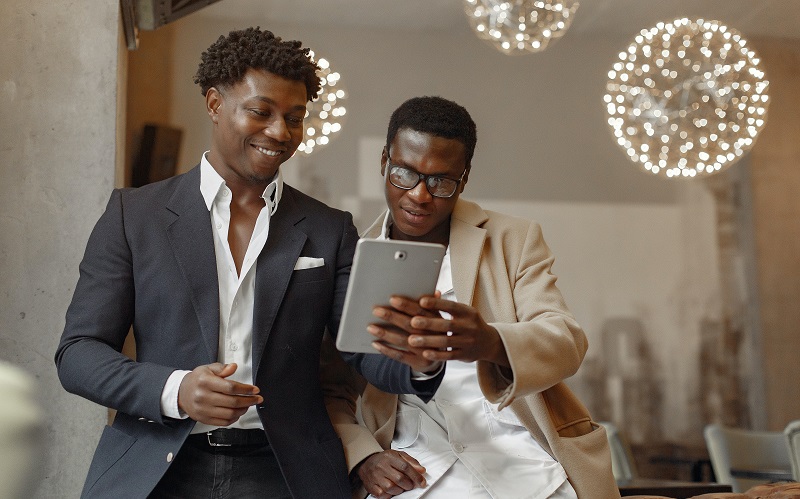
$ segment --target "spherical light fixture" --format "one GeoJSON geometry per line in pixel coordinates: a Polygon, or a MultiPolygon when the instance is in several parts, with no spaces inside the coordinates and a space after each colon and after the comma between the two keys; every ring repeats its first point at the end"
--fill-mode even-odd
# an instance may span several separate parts
{"type": "Polygon", "coordinates": [[[692,178],[719,172],[739,159],[753,144],[758,134],[765,124],[768,106],[767,81],[756,54],[738,32],[714,20],[691,20],[683,18],[642,30],[618,58],[609,71],[604,99],[610,127],[619,146],[625,150],[629,158],[648,172],[672,178],[692,178]]]}
{"type": "Polygon", "coordinates": [[[507,55],[517,55],[543,51],[553,39],[561,37],[569,27],[579,4],[573,0],[464,0],[465,12],[477,36],[507,55]]]}
{"type": "MultiPolygon", "coordinates": [[[[297,151],[309,156],[316,149],[327,144],[341,129],[346,110],[342,102],[347,95],[340,83],[340,74],[332,70],[329,61],[320,57],[316,62],[320,68],[317,74],[321,81],[321,88],[315,100],[308,103],[304,121],[304,140],[298,147],[297,151]]],[[[315,54],[311,50],[310,54],[313,59],[315,54]]]]}

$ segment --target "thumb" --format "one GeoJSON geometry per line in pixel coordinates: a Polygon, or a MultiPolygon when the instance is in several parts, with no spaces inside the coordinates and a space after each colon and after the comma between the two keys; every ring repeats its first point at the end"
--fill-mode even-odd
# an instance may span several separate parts
{"type": "Polygon", "coordinates": [[[217,363],[213,363],[208,366],[210,371],[217,376],[222,378],[226,378],[230,376],[236,371],[238,367],[236,363],[225,364],[217,363]]]}

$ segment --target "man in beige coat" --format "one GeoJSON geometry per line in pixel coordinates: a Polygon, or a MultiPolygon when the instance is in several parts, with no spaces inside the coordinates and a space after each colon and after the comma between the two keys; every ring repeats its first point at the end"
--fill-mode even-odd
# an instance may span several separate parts
{"type": "Polygon", "coordinates": [[[586,337],[567,308],[550,271],[553,259],[537,223],[488,211],[473,203],[458,198],[468,180],[476,138],[474,122],[463,107],[435,96],[408,100],[393,113],[381,162],[388,209],[363,236],[442,243],[448,248],[436,295],[416,301],[394,297],[390,307],[376,307],[374,315],[388,326],[370,326],[377,351],[412,366],[420,377],[440,369],[448,369],[437,395],[428,403],[383,392],[359,379],[327,346],[332,381],[350,382],[350,392],[340,383],[328,386],[326,403],[333,422],[342,439],[356,496],[458,497],[461,490],[479,490],[480,497],[546,497],[611,498],[620,497],[612,473],[606,434],[562,381],[578,370],[588,347],[586,337]],[[486,472],[491,452],[507,452],[511,469],[517,456],[526,453],[529,447],[542,452],[529,462],[540,464],[513,476],[503,466],[503,481],[486,472]],[[469,391],[470,382],[475,393],[485,398],[485,410],[510,426],[488,422],[492,428],[481,428],[483,418],[457,412],[472,405],[451,402],[469,391]],[[467,421],[478,422],[465,449],[453,436],[467,421]],[[421,423],[414,418],[412,439],[404,435],[408,414],[423,414],[421,423]],[[356,397],[361,394],[361,423],[356,419],[356,397]],[[442,443],[449,448],[438,454],[430,450],[442,443]],[[467,458],[473,439],[480,450],[467,458]],[[458,386],[446,393],[447,376],[458,386]],[[432,435],[442,429],[442,437],[432,435]]]}

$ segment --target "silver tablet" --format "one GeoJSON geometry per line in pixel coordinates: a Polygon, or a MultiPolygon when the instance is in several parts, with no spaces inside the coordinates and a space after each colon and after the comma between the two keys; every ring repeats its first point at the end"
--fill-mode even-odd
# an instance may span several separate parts
{"type": "Polygon", "coordinates": [[[413,298],[434,293],[441,265],[446,249],[442,244],[389,240],[361,239],[357,244],[345,300],[343,313],[336,341],[338,350],[347,352],[378,353],[370,344],[376,339],[365,330],[369,324],[379,324],[382,322],[371,313],[375,305],[388,305],[391,296],[398,295],[413,298]]]}

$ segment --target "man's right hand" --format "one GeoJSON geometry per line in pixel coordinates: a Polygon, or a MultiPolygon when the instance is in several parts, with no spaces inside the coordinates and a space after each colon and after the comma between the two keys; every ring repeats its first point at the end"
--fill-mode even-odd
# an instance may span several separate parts
{"type": "Polygon", "coordinates": [[[371,455],[359,465],[357,472],[367,492],[378,499],[387,499],[414,488],[427,486],[426,480],[422,475],[426,470],[416,459],[404,452],[393,450],[385,450],[385,451],[371,455]]]}
{"type": "Polygon", "coordinates": [[[199,366],[184,377],[179,388],[178,399],[178,407],[192,419],[205,424],[216,426],[227,426],[235,422],[246,412],[249,407],[263,402],[263,397],[259,395],[259,387],[226,379],[236,371],[237,367],[236,363],[230,364],[213,363],[199,366]]]}

